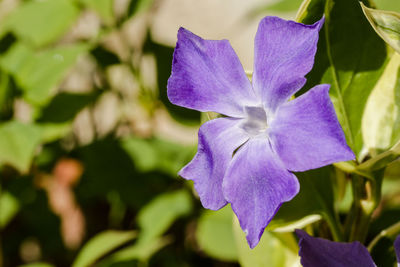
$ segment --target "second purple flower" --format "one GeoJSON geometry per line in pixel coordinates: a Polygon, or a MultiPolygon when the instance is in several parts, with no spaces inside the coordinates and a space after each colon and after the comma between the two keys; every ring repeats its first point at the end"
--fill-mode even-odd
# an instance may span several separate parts
{"type": "Polygon", "coordinates": [[[260,22],[255,39],[255,58],[252,82],[248,79],[234,51],[227,40],[205,40],[182,28],[178,31],[178,39],[173,58],[172,73],[168,83],[168,96],[170,101],[177,105],[204,112],[211,111],[226,115],[201,125],[199,132],[198,151],[193,160],[178,173],[184,178],[192,180],[204,207],[210,209],[217,210],[229,203],[237,216],[251,249],[257,245],[265,228],[283,203],[292,199],[299,191],[299,183],[292,171],[300,172],[341,161],[353,160],[355,156],[347,144],[329,96],[329,85],[318,85],[294,100],[288,101],[292,95],[302,88],[306,81],[305,76],[312,68],[317,47],[319,31],[323,24],[324,18],[312,25],[306,25],[273,17],[266,17],[260,22]]]}

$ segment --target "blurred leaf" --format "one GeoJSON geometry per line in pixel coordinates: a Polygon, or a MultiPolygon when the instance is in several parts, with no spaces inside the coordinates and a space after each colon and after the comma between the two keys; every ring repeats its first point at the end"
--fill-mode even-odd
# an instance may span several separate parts
{"type": "Polygon", "coordinates": [[[297,10],[301,4],[303,0],[282,0],[269,4],[262,6],[264,7],[259,7],[251,13],[253,14],[251,15],[258,14],[264,14],[267,12],[293,12],[297,10]]]}
{"type": "Polygon", "coordinates": [[[0,230],[4,228],[13,218],[16,215],[20,208],[19,201],[12,195],[9,192],[5,191],[1,191],[1,187],[0,189],[0,230]]]}
{"type": "Polygon", "coordinates": [[[139,237],[139,241],[148,240],[152,240],[165,232],[177,218],[189,214],[192,208],[191,196],[186,190],[182,189],[177,191],[165,193],[158,196],[139,211],[137,218],[138,224],[141,229],[139,237]]]}
{"type": "Polygon", "coordinates": [[[394,49],[400,54],[400,14],[395,12],[389,11],[380,10],[372,9],[367,7],[361,3],[362,8],[365,15],[373,28],[379,35],[383,39],[394,49]]]}
{"type": "Polygon", "coordinates": [[[75,267],[83,267],[90,266],[102,257],[108,253],[112,251],[118,247],[132,240],[137,236],[136,232],[132,231],[122,231],[108,230],[97,235],[86,243],[79,253],[72,266],[75,267]]]}
{"type": "Polygon", "coordinates": [[[365,146],[370,150],[384,151],[394,145],[397,140],[400,140],[400,54],[394,53],[372,92],[369,97],[366,105],[362,120],[362,129],[365,146]]]}
{"type": "Polygon", "coordinates": [[[54,265],[48,263],[40,262],[35,262],[37,263],[32,263],[21,265],[18,266],[20,267],[54,267],[54,265]]]}
{"type": "Polygon", "coordinates": [[[19,171],[24,172],[28,171],[36,148],[39,144],[41,137],[41,132],[39,128],[35,125],[23,124],[19,122],[15,121],[10,121],[0,125],[0,165],[6,163],[11,165],[18,169],[19,171]]]}
{"type": "Polygon", "coordinates": [[[113,13],[113,9],[114,1],[112,0],[80,0],[82,3],[90,8],[94,9],[107,23],[112,21],[114,15],[113,13]]]}
{"type": "Polygon", "coordinates": [[[227,206],[218,211],[213,211],[205,210],[199,220],[196,233],[196,237],[200,247],[209,255],[223,261],[237,261],[237,252],[232,226],[232,222],[233,214],[230,206],[227,206]]]}
{"type": "Polygon", "coordinates": [[[70,93],[69,93],[60,93],[55,96],[52,100],[43,110],[38,122],[42,122],[57,123],[63,122],[72,121],[78,113],[80,111],[86,106],[91,103],[97,98],[97,94],[70,93]]]}
{"type": "Polygon", "coordinates": [[[145,11],[149,9],[153,3],[154,0],[130,0],[130,4],[128,8],[128,16],[132,16],[138,13],[145,11]]]}
{"type": "Polygon", "coordinates": [[[76,44],[44,50],[37,53],[35,53],[28,47],[20,43],[17,43],[11,47],[4,56],[0,58],[0,67],[14,75],[18,84],[25,92],[25,97],[28,101],[38,105],[43,105],[51,98],[51,89],[62,81],[66,73],[75,63],[79,55],[88,49],[88,46],[84,44],[76,44]]]}
{"type": "Polygon", "coordinates": [[[374,2],[380,10],[381,9],[386,10],[390,10],[400,12],[400,1],[386,0],[374,0],[374,2]]]}
{"type": "Polygon", "coordinates": [[[49,143],[57,140],[62,138],[68,134],[71,130],[72,126],[72,124],[67,122],[68,123],[57,123],[59,124],[51,123],[44,123],[36,124],[41,130],[41,141],[44,143],[49,143]]]}
{"type": "Polygon", "coordinates": [[[300,183],[300,192],[290,201],[283,204],[268,226],[268,230],[284,232],[290,231],[294,231],[295,228],[301,228],[308,224],[319,220],[322,216],[328,219],[335,219],[335,216],[333,203],[334,201],[332,187],[331,174],[332,168],[329,166],[296,174],[300,183]]]}
{"type": "MultiPolygon", "coordinates": [[[[305,2],[301,9],[303,13],[299,13],[300,22],[307,23],[314,22],[320,19],[325,11],[325,24],[321,30],[315,62],[313,69],[307,76],[307,83],[305,88],[309,89],[318,84],[324,83],[331,84],[330,95],[340,123],[346,136],[347,142],[356,155],[359,162],[363,160],[363,142],[361,128],[361,120],[368,97],[375,86],[386,65],[386,48],[384,43],[373,30],[365,17],[357,0],[310,0],[305,2]]],[[[365,0],[363,2],[367,4],[370,3],[365,0]]]]}
{"type": "Polygon", "coordinates": [[[65,0],[41,0],[39,1],[26,1],[12,13],[3,22],[3,27],[0,32],[4,33],[10,30],[12,31],[20,38],[31,43],[36,46],[40,46],[48,44],[56,40],[68,30],[79,14],[79,10],[73,3],[73,1],[65,0]]]}
{"type": "Polygon", "coordinates": [[[162,248],[171,242],[170,238],[165,237],[161,238],[156,238],[149,240],[144,241],[146,242],[139,241],[132,245],[117,251],[102,261],[97,265],[100,267],[107,267],[111,266],[115,263],[124,262],[135,260],[138,260],[146,262],[153,255],[162,248]]]}
{"type": "Polygon", "coordinates": [[[54,265],[42,262],[38,262],[36,263],[32,263],[21,265],[18,266],[20,267],[54,267],[54,265]]]}
{"type": "Polygon", "coordinates": [[[238,254],[239,264],[244,267],[291,267],[300,266],[300,260],[297,254],[298,252],[298,245],[292,233],[272,233],[268,231],[264,231],[263,235],[258,245],[254,249],[250,249],[245,237],[244,233],[240,227],[238,220],[235,218],[233,223],[233,227],[238,254]]]}
{"type": "Polygon", "coordinates": [[[193,156],[194,148],[182,146],[182,145],[159,139],[148,139],[148,140],[135,137],[127,137],[122,140],[122,146],[131,157],[137,169],[144,172],[153,171],[161,171],[176,177],[178,172],[184,165],[193,156]]]}

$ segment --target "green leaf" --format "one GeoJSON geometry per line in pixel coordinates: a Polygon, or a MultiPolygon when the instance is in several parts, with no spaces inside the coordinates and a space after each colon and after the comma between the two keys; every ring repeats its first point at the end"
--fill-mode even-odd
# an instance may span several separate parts
{"type": "Polygon", "coordinates": [[[357,0],[308,0],[302,8],[298,16],[301,22],[308,23],[318,21],[325,12],[325,24],[321,30],[315,62],[313,69],[307,76],[308,81],[305,88],[309,89],[318,84],[325,83],[331,84],[330,96],[335,108],[337,115],[345,134],[348,144],[355,153],[359,162],[363,159],[362,153],[363,145],[361,120],[368,97],[375,86],[384,69],[387,62],[386,57],[386,48],[384,43],[376,34],[367,21],[357,0]]]}
{"type": "Polygon", "coordinates": [[[17,43],[10,48],[4,56],[0,58],[0,67],[7,71],[14,76],[18,84],[24,91],[24,96],[27,101],[37,105],[45,105],[52,95],[51,89],[59,84],[63,79],[68,71],[75,63],[79,55],[88,50],[88,46],[84,44],[76,44],[44,50],[36,53],[29,47],[21,43],[17,43]]]}
{"type": "Polygon", "coordinates": [[[139,238],[140,241],[145,240],[151,240],[163,234],[172,224],[179,217],[189,214],[192,208],[191,195],[185,190],[177,190],[179,191],[169,192],[158,196],[148,204],[140,210],[137,219],[141,230],[139,238]]]}
{"type": "Polygon", "coordinates": [[[365,146],[370,152],[371,156],[380,151],[385,151],[395,144],[396,141],[400,140],[400,54],[394,53],[372,92],[369,97],[366,105],[362,120],[362,126],[363,138],[365,146]]]}
{"type": "Polygon", "coordinates": [[[379,170],[385,167],[392,162],[400,157],[400,139],[392,148],[368,160],[359,165],[359,166],[356,168],[360,170],[373,171],[379,170]]]}
{"type": "Polygon", "coordinates": [[[143,241],[139,241],[133,245],[129,246],[118,251],[114,253],[102,261],[96,266],[100,267],[104,267],[113,266],[114,263],[118,263],[135,260],[139,260],[145,262],[149,260],[152,255],[153,255],[162,248],[170,243],[172,240],[166,237],[162,238],[156,238],[149,240],[143,241]]]}
{"type": "Polygon", "coordinates": [[[261,12],[265,13],[267,11],[285,12],[289,12],[296,11],[299,7],[302,2],[302,0],[282,0],[277,2],[276,2],[268,5],[260,9],[261,8],[258,8],[257,13],[261,13],[261,12]]]}
{"type": "Polygon", "coordinates": [[[400,12],[400,1],[386,0],[374,0],[375,3],[379,9],[395,11],[400,12]]]}
{"type": "Polygon", "coordinates": [[[306,225],[315,222],[323,217],[330,223],[334,222],[335,218],[333,188],[331,177],[332,167],[329,166],[296,174],[300,183],[300,192],[290,201],[283,204],[268,226],[267,229],[271,231],[280,232],[290,232],[297,228],[302,228],[306,225]]]}
{"type": "Polygon", "coordinates": [[[210,211],[208,210],[204,211],[198,222],[196,237],[200,247],[209,255],[223,261],[237,261],[237,252],[232,226],[232,222],[233,214],[230,206],[227,206],[218,211],[210,211]]]}
{"type": "Polygon", "coordinates": [[[108,230],[97,235],[86,243],[78,255],[72,266],[75,267],[84,267],[93,265],[97,261],[102,257],[115,249],[128,242],[132,240],[137,236],[136,232],[132,231],[122,231],[108,230]]]}
{"type": "Polygon", "coordinates": [[[111,22],[113,18],[114,14],[113,13],[113,9],[114,1],[112,0],[80,0],[83,4],[90,8],[94,9],[106,22],[111,22]]]}
{"type": "Polygon", "coordinates": [[[238,254],[239,264],[244,267],[279,267],[300,266],[300,260],[297,254],[298,252],[298,245],[292,233],[273,233],[265,230],[259,244],[254,249],[250,249],[247,243],[244,233],[240,227],[238,220],[235,218],[233,226],[238,254]]]}
{"type": "Polygon", "coordinates": [[[375,31],[384,40],[394,49],[400,54],[400,14],[396,12],[372,9],[367,7],[361,3],[362,8],[365,15],[375,31]]]}
{"type": "Polygon", "coordinates": [[[9,193],[5,191],[0,191],[0,230],[4,228],[14,217],[17,213],[19,211],[20,207],[18,199],[9,193]]]}
{"type": "Polygon", "coordinates": [[[4,33],[10,30],[20,38],[36,46],[40,46],[48,44],[56,40],[64,34],[71,26],[79,14],[79,9],[74,5],[72,1],[66,0],[43,0],[39,1],[26,1],[5,19],[2,23],[3,27],[0,31],[4,33]]]}
{"type": "Polygon", "coordinates": [[[41,133],[40,128],[34,125],[25,124],[15,121],[11,121],[0,125],[0,165],[5,164],[9,164],[13,166],[22,172],[27,172],[30,166],[36,147],[38,146],[41,139],[41,133]]]}
{"type": "Polygon", "coordinates": [[[57,140],[62,138],[68,134],[71,131],[72,127],[72,123],[66,122],[68,123],[42,123],[36,124],[39,128],[40,126],[41,134],[41,141],[44,143],[49,143],[57,140]]]}
{"type": "Polygon", "coordinates": [[[143,172],[156,171],[161,171],[169,174],[173,176],[176,176],[178,172],[190,159],[194,153],[194,147],[186,147],[176,143],[174,143],[160,139],[144,139],[132,136],[122,139],[122,146],[127,153],[129,154],[138,170],[143,172]]]}

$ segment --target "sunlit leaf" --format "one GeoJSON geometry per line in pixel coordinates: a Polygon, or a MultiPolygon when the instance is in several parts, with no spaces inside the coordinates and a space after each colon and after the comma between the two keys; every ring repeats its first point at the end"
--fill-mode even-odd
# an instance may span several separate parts
{"type": "Polygon", "coordinates": [[[62,81],[66,73],[75,63],[79,55],[87,50],[88,46],[84,44],[77,44],[54,48],[35,53],[32,49],[21,43],[17,43],[10,48],[4,56],[0,58],[0,67],[7,71],[14,76],[18,84],[24,91],[26,100],[34,104],[41,105],[45,104],[51,98],[52,94],[51,89],[62,81]]]}
{"type": "Polygon", "coordinates": [[[273,11],[278,12],[293,12],[297,10],[302,2],[302,0],[279,0],[281,1],[277,1],[271,4],[265,5],[264,7],[258,8],[254,11],[258,13],[264,12],[264,13],[269,11],[269,12],[273,11]]]}
{"type": "Polygon", "coordinates": [[[132,240],[137,236],[136,232],[132,231],[122,231],[108,230],[99,234],[90,240],[84,246],[79,253],[77,257],[72,265],[74,267],[85,267],[93,265],[94,263],[107,254],[120,246],[132,240]]]}
{"type": "Polygon", "coordinates": [[[19,202],[15,197],[8,192],[4,191],[1,191],[1,187],[0,190],[0,229],[3,229],[12,219],[17,213],[18,212],[20,207],[19,202]]]}
{"type": "MultiPolygon", "coordinates": [[[[325,24],[321,30],[317,53],[313,69],[307,76],[308,81],[305,87],[307,89],[311,88],[317,84],[326,83],[331,85],[330,96],[349,145],[355,153],[359,162],[363,159],[363,142],[361,124],[361,120],[367,100],[384,69],[387,62],[385,42],[375,33],[365,17],[357,0],[306,0],[298,16],[300,22],[312,23],[318,20],[325,14],[325,24]]],[[[368,0],[363,2],[368,4],[368,0]]]]}
{"type": "Polygon", "coordinates": [[[18,169],[19,171],[24,172],[28,171],[36,148],[41,140],[41,133],[40,128],[34,125],[25,124],[15,121],[11,121],[0,125],[0,164],[9,164],[18,169]]]}
{"type": "Polygon", "coordinates": [[[292,233],[272,233],[268,231],[264,232],[259,244],[254,249],[250,249],[247,243],[244,233],[240,227],[238,220],[235,217],[233,224],[233,228],[235,236],[235,242],[237,247],[239,263],[244,267],[287,267],[291,266],[293,267],[300,266],[300,259],[297,254],[298,252],[298,245],[292,233]]]}
{"type": "Polygon", "coordinates": [[[222,209],[218,211],[210,211],[208,210],[204,211],[198,222],[196,237],[201,249],[209,255],[215,258],[225,261],[237,261],[237,252],[232,226],[233,213],[229,205],[222,209]]]}
{"type": "Polygon", "coordinates": [[[139,240],[151,240],[165,232],[177,218],[188,214],[192,208],[192,204],[190,194],[185,190],[178,190],[180,191],[169,192],[158,196],[152,201],[140,210],[137,219],[141,230],[139,240]]]}
{"type": "Polygon", "coordinates": [[[65,0],[42,0],[40,1],[26,1],[12,13],[2,23],[2,27],[0,31],[4,33],[8,30],[10,30],[20,38],[25,40],[37,46],[40,46],[48,44],[54,41],[67,31],[79,14],[79,10],[73,3],[73,1],[65,0]]]}
{"type": "Polygon", "coordinates": [[[400,1],[386,0],[374,0],[374,2],[377,6],[377,8],[385,10],[388,10],[400,12],[400,1]]]}
{"type": "Polygon", "coordinates": [[[370,23],[376,32],[393,48],[400,54],[400,13],[395,12],[391,11],[378,10],[366,7],[365,5],[361,4],[364,13],[370,23]]]}
{"type": "Polygon", "coordinates": [[[180,144],[174,143],[160,139],[149,139],[147,140],[132,136],[122,139],[122,146],[131,157],[137,169],[144,172],[149,171],[161,171],[176,176],[178,172],[190,159],[194,153],[194,149],[190,147],[186,147],[180,144]]]}
{"type": "Polygon", "coordinates": [[[71,131],[72,127],[72,123],[67,122],[65,123],[45,123],[35,124],[40,128],[41,132],[41,140],[43,143],[47,143],[55,141],[64,137],[71,131]]]}
{"type": "Polygon", "coordinates": [[[362,120],[362,126],[363,138],[366,148],[373,152],[376,151],[384,151],[394,145],[397,140],[400,140],[400,54],[394,53],[389,62],[386,68],[369,97],[366,105],[362,120]]]}
{"type": "Polygon", "coordinates": [[[156,238],[149,240],[143,241],[139,241],[132,245],[117,251],[99,263],[97,266],[102,267],[106,267],[111,266],[115,263],[125,262],[134,260],[138,260],[144,262],[149,261],[150,257],[162,248],[170,243],[172,241],[167,237],[163,237],[161,238],[156,238]]]}
{"type": "Polygon", "coordinates": [[[112,20],[113,16],[113,7],[114,1],[112,0],[80,0],[82,3],[90,8],[94,9],[106,22],[110,22],[112,20]]]}

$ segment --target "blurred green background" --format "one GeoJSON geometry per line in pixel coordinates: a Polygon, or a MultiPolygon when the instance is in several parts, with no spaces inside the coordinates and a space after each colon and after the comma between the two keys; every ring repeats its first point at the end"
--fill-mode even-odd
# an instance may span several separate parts
{"type": "MultiPolygon", "coordinates": [[[[195,155],[198,128],[204,116],[197,112],[174,106],[166,98],[166,83],[170,74],[177,29],[182,26],[207,39],[229,39],[247,71],[252,69],[253,40],[259,19],[266,15],[276,15],[293,20],[301,0],[203,0],[0,0],[0,266],[166,266],[238,266],[238,260],[244,265],[255,266],[254,262],[245,260],[248,250],[241,232],[233,221],[229,206],[218,212],[205,211],[201,206],[190,183],[178,177],[177,172],[195,155]]],[[[380,8],[400,11],[400,2],[391,0],[376,1],[380,8]]],[[[277,240],[289,241],[283,236],[275,238],[271,236],[263,251],[282,245],[277,240]]],[[[264,255],[259,260],[269,257],[277,261],[282,260],[282,255],[264,255]]],[[[298,254],[294,244],[292,254],[298,254]]]]}

